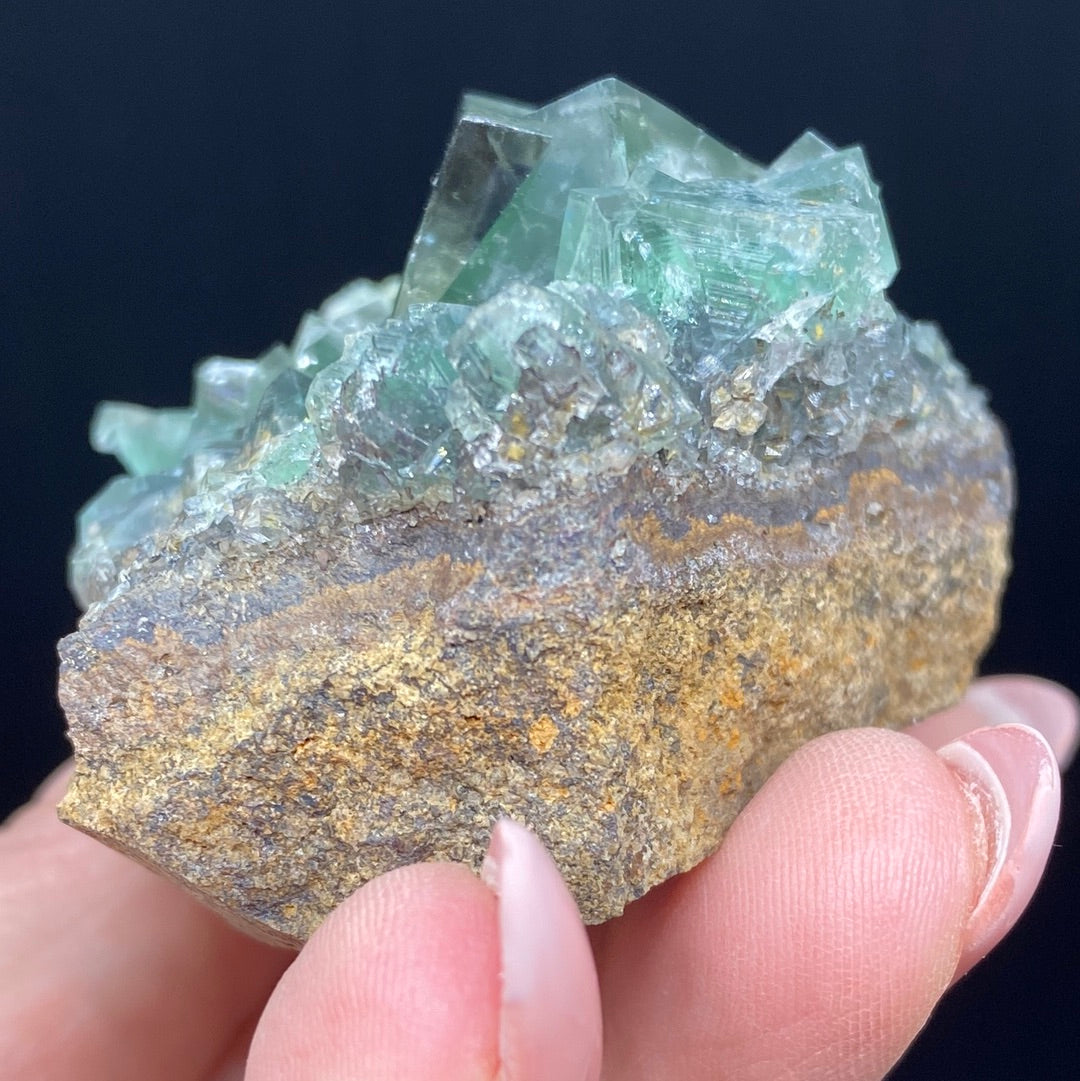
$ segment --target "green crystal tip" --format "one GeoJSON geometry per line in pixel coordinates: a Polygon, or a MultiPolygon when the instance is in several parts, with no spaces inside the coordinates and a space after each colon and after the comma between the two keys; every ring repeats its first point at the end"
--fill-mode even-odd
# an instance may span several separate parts
{"type": "Polygon", "coordinates": [[[90,431],[94,448],[115,455],[126,469],[80,511],[70,573],[73,592],[85,606],[124,586],[126,568],[166,537],[175,553],[224,523],[247,545],[274,543],[306,521],[297,507],[345,501],[357,523],[417,507],[467,506],[533,491],[591,484],[648,457],[659,472],[684,478],[695,470],[767,489],[801,476],[818,461],[851,453],[868,437],[908,438],[928,415],[968,414],[982,406],[934,325],[907,322],[884,298],[898,264],[876,185],[859,146],[841,149],[808,131],[767,167],[754,163],[663,105],[616,78],[605,78],[540,108],[482,95],[465,96],[401,278],[355,282],[304,317],[291,345],[276,345],[256,361],[211,357],[196,367],[191,407],[158,411],[119,402],[100,405],[90,431]]]}

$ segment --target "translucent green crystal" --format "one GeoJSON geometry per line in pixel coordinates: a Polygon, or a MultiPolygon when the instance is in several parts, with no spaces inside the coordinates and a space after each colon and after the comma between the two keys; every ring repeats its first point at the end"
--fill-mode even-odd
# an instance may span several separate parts
{"type": "Polygon", "coordinates": [[[572,192],[555,268],[556,276],[611,287],[626,284],[647,306],[668,321],[691,319],[699,313],[737,339],[797,304],[811,303],[815,309],[830,306],[849,317],[858,317],[866,303],[890,282],[897,269],[889,238],[874,215],[844,201],[825,203],[803,198],[799,193],[774,194],[764,183],[749,184],[726,181],[701,181],[685,184],[655,172],[624,188],[572,192]]]}
{"type": "MultiPolygon", "coordinates": [[[[671,110],[619,80],[611,77],[587,86],[543,108],[515,115],[514,122],[546,141],[546,147],[502,211],[464,259],[460,271],[442,293],[406,289],[406,302],[438,299],[474,305],[516,280],[541,285],[553,279],[558,246],[569,193],[575,189],[625,184],[636,167],[651,166],[675,178],[686,181],[708,177],[753,177],[760,169],[671,110]]],[[[445,240],[426,216],[409,261],[407,287],[413,279],[422,279],[425,253],[454,247],[452,237],[445,240]]],[[[483,125],[495,133],[506,123],[504,107],[483,108],[492,99],[467,99],[457,127],[483,125]]],[[[459,138],[454,135],[446,162],[436,181],[432,205],[440,205],[446,197],[443,179],[464,170],[458,161],[459,138]]]]}
{"type": "Polygon", "coordinates": [[[503,211],[548,146],[551,137],[529,120],[535,109],[501,99],[472,94],[464,96],[455,128],[403,273],[402,285],[394,313],[401,316],[411,304],[442,298],[469,259],[478,244],[503,211]]]}
{"type": "Polygon", "coordinates": [[[465,311],[445,304],[412,308],[404,320],[389,320],[351,338],[341,359],[317,377],[308,396],[308,409],[321,445],[336,458],[344,479],[361,499],[376,501],[385,495],[397,501],[402,493],[410,503],[452,495],[452,478],[445,474],[452,434],[444,403],[455,373],[446,355],[445,344],[464,320],[465,311]]]}
{"type": "Polygon", "coordinates": [[[114,455],[129,474],[136,477],[168,473],[180,467],[188,450],[195,414],[194,409],[153,409],[129,403],[105,402],[99,404],[91,422],[90,441],[95,451],[114,455]]]}
{"type": "Polygon", "coordinates": [[[76,544],[69,561],[69,584],[77,600],[84,606],[108,593],[115,583],[116,562],[121,554],[136,547],[142,540],[169,526],[175,519],[178,507],[175,497],[180,483],[177,478],[165,474],[136,476],[123,475],[112,478],[79,512],[76,521],[76,544]]]}
{"type": "Polygon", "coordinates": [[[90,439],[97,450],[115,455],[130,475],[112,482],[81,512],[71,568],[72,589],[84,604],[123,587],[125,566],[166,546],[175,559],[213,530],[252,550],[319,526],[320,507],[357,523],[417,507],[430,510],[581,488],[646,461],[674,484],[692,474],[770,491],[874,438],[915,439],[927,419],[969,415],[981,403],[934,326],[908,323],[885,298],[898,266],[878,192],[860,148],[837,149],[813,132],[801,136],[768,167],[759,166],[629,85],[608,77],[539,108],[482,95],[466,94],[401,279],[355,282],[303,317],[291,344],[275,346],[254,361],[214,356],[196,367],[190,408],[162,410],[105,402],[95,415],[90,439]]]}
{"type": "Polygon", "coordinates": [[[275,488],[282,487],[300,479],[307,473],[318,451],[318,442],[311,424],[301,423],[295,427],[275,438],[268,439],[264,445],[258,449],[251,464],[252,472],[267,485],[275,488]]]}
{"type": "Polygon", "coordinates": [[[319,460],[318,444],[307,415],[305,396],[314,376],[341,356],[346,337],[364,326],[387,319],[400,283],[393,277],[381,283],[358,281],[344,288],[303,319],[291,347],[276,345],[256,361],[219,357],[205,359],[195,370],[191,408],[154,410],[126,403],[106,402],[99,405],[91,425],[91,443],[97,451],[115,454],[130,476],[115,478],[81,510],[76,523],[76,541],[69,565],[69,581],[76,598],[85,605],[107,593],[115,581],[120,557],[145,539],[176,525],[181,519],[213,521],[232,512],[237,495],[262,488],[280,488],[301,480],[319,460]]]}

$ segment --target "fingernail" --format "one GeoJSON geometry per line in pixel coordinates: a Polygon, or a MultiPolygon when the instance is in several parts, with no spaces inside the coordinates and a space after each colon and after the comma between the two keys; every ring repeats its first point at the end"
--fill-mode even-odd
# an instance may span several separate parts
{"type": "Polygon", "coordinates": [[[497,897],[502,971],[500,1030],[501,1081],[594,1081],[598,1078],[602,1045],[599,990],[588,939],[574,901],[546,849],[531,831],[509,820],[501,820],[495,825],[481,874],[497,897]]]}
{"type": "Polygon", "coordinates": [[[1060,808],[1060,779],[1054,753],[1043,735],[1029,726],[1011,723],[976,730],[940,749],[938,753],[956,773],[973,808],[978,831],[977,845],[985,850],[987,873],[969,919],[956,975],[962,975],[1001,940],[1026,908],[1043,874],[1056,830],[1060,808]]]}
{"type": "Polygon", "coordinates": [[[1025,724],[1039,731],[1048,741],[1056,757],[1061,771],[1067,769],[1075,756],[1080,742],[1080,707],[1075,696],[1065,688],[1050,681],[1027,677],[1021,681],[1010,677],[991,677],[980,680],[969,688],[966,697],[988,721],[994,724],[1025,724]]]}

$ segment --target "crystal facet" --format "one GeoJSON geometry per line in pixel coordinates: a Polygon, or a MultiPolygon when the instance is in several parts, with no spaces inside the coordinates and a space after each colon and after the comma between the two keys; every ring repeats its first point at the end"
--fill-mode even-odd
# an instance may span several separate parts
{"type": "Polygon", "coordinates": [[[214,356],[196,367],[191,406],[167,411],[105,402],[94,416],[90,441],[126,469],[81,510],[70,568],[72,590],[89,611],[62,648],[62,694],[77,751],[77,777],[62,812],[69,821],[183,881],[244,926],[280,941],[301,942],[332,907],[365,879],[413,859],[481,860],[491,820],[504,814],[530,823],[549,845],[589,921],[608,918],[646,889],[707,855],[744,802],[797,743],[839,724],[902,724],[959,696],[992,632],[1006,566],[1012,479],[1002,433],[936,326],[899,315],[884,293],[898,270],[891,236],[864,154],[806,132],[767,167],[756,164],[629,85],[609,77],[541,107],[467,94],[401,278],[355,282],[303,317],[293,340],[250,360],[214,356]]]}

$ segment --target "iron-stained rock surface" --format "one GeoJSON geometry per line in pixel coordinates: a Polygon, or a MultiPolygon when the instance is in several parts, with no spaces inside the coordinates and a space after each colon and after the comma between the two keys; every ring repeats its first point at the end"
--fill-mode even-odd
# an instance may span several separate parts
{"type": "Polygon", "coordinates": [[[173,577],[166,559],[63,645],[63,698],[78,751],[76,779],[61,811],[65,819],[192,887],[231,917],[282,941],[302,942],[334,905],[372,875],[415,860],[451,859],[479,865],[493,821],[502,814],[530,824],[548,844],[590,922],[617,915],[628,901],[711,852],[741,806],[793,747],[826,730],[856,724],[902,725],[959,697],[994,628],[997,598],[1006,569],[1008,480],[1003,449],[990,428],[984,453],[920,475],[880,465],[835,475],[800,512],[692,489],[672,501],[657,501],[646,468],[567,505],[519,507],[475,521],[413,513],[352,529],[330,549],[318,536],[280,547],[267,561],[236,551],[202,582],[173,577]]]}

